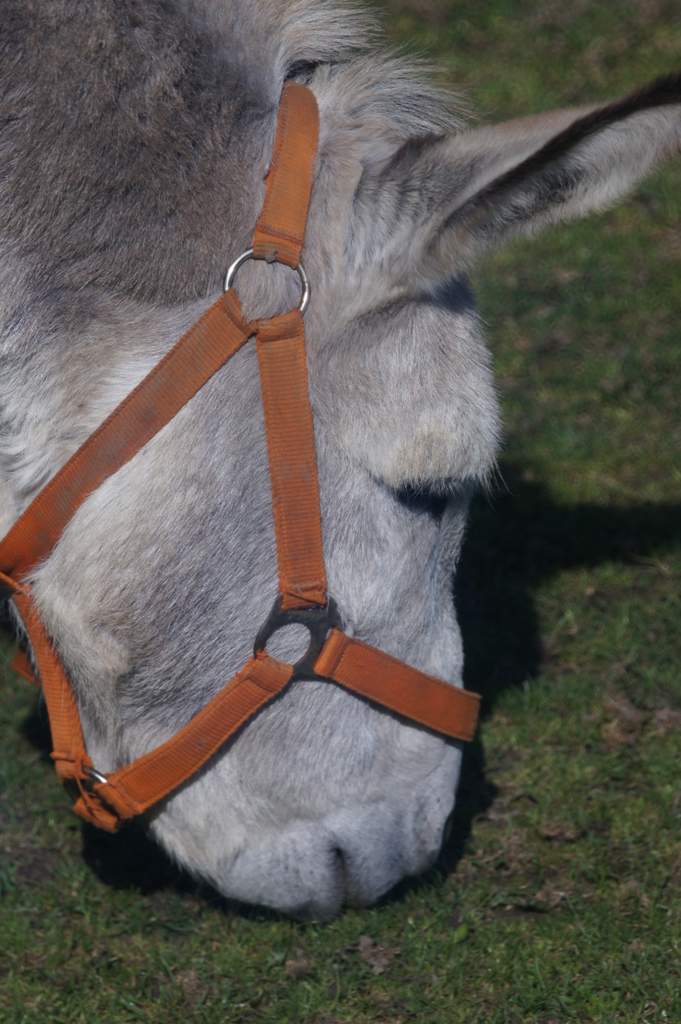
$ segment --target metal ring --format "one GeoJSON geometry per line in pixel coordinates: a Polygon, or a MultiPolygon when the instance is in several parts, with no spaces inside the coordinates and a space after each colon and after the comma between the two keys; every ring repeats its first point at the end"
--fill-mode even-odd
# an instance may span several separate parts
{"type": "Polygon", "coordinates": [[[299,625],[307,629],[309,636],[307,650],[294,665],[291,681],[303,678],[309,680],[319,679],[313,668],[322,650],[330,630],[341,626],[339,611],[333,599],[328,597],[326,605],[298,609],[284,610],[282,606],[282,598],[280,594],[275,601],[268,617],[256,636],[254,647],[254,657],[266,650],[268,642],[277,631],[291,625],[299,625]]]}
{"type": "MultiPolygon", "coordinates": [[[[255,257],[253,249],[249,249],[236,259],[229,268],[225,277],[224,290],[229,291],[233,286],[237,273],[244,264],[251,260],[256,260],[261,258],[255,257]]],[[[295,269],[300,281],[302,288],[302,296],[299,308],[301,314],[305,313],[310,301],[311,289],[310,284],[302,262],[295,269]]],[[[269,262],[266,259],[262,262],[269,262]]]]}

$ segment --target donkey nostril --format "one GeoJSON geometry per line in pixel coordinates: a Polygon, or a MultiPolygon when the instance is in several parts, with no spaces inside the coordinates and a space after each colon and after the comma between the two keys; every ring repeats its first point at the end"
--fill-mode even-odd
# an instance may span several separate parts
{"type": "Polygon", "coordinates": [[[334,846],[331,851],[335,862],[335,868],[341,880],[342,889],[347,900],[349,892],[349,887],[350,881],[348,861],[344,850],[339,846],[334,846]]]}

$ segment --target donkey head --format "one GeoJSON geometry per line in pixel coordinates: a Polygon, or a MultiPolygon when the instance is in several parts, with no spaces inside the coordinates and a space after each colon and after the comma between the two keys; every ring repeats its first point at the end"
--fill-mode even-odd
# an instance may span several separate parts
{"type": "MultiPolygon", "coordinates": [[[[563,111],[495,127],[470,128],[417,69],[376,49],[372,23],[355,10],[312,0],[246,2],[67,0],[30,6],[10,0],[0,65],[9,114],[0,134],[0,274],[3,295],[0,456],[8,524],[50,475],[215,297],[227,265],[246,247],[260,206],[281,88],[292,77],[309,83],[321,109],[321,143],[304,261],[314,288],[307,329],[329,583],[348,631],[447,681],[460,681],[463,661],[451,590],[471,492],[492,472],[500,427],[489,361],[465,275],[480,253],[514,235],[587,213],[617,199],[681,143],[681,80],[666,80],[607,108],[563,111]]],[[[264,436],[254,353],[246,347],[140,455],[87,500],[33,580],[38,606],[72,677],[82,710],[88,747],[99,770],[107,771],[162,743],[205,704],[244,660],[276,593],[276,567],[264,436]]],[[[402,877],[424,870],[438,853],[461,765],[458,746],[380,712],[326,683],[300,682],[252,723],[205,771],[153,813],[150,827],[173,856],[233,897],[303,915],[328,916],[348,901],[370,904],[402,877]]],[[[296,276],[280,267],[250,267],[238,280],[246,313],[264,315],[296,303],[296,276]]],[[[275,654],[295,660],[301,639],[293,633],[279,638],[275,654]]]]}

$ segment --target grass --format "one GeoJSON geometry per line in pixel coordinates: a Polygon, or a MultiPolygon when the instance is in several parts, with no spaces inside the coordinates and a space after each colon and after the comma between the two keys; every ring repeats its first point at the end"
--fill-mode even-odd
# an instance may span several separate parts
{"type": "MultiPolygon", "coordinates": [[[[3,755],[0,764],[0,1023],[107,1024],[180,1021],[256,1024],[479,1024],[681,1023],[681,639],[681,414],[677,395],[681,382],[681,232],[681,161],[646,183],[631,202],[605,215],[510,248],[481,267],[476,282],[502,389],[507,438],[502,469],[505,486],[475,508],[458,590],[468,654],[467,683],[486,694],[486,714],[479,741],[468,756],[452,840],[438,870],[373,911],[349,912],[329,926],[303,926],[259,912],[237,912],[182,877],[137,833],[111,838],[80,830],[51,774],[33,694],[4,673],[0,710],[3,755]]],[[[434,56],[448,82],[465,86],[487,119],[608,97],[680,65],[681,21],[677,0],[641,0],[618,3],[505,0],[403,3],[390,4],[393,38],[434,56]]]]}

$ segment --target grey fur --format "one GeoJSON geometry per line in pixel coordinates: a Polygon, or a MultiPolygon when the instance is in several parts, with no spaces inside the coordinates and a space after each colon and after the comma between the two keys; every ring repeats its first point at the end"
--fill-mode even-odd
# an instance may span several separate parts
{"type": "MultiPolygon", "coordinates": [[[[454,681],[462,675],[462,648],[450,591],[471,491],[491,474],[498,442],[499,421],[488,355],[463,273],[479,250],[515,230],[582,213],[628,188],[660,158],[679,149],[679,105],[637,111],[567,144],[554,161],[580,167],[579,186],[524,205],[522,218],[507,216],[536,185],[522,179],[498,198],[491,217],[467,216],[488,185],[536,151],[578,116],[566,111],[499,128],[467,128],[457,106],[424,80],[422,70],[377,49],[375,24],[357,9],[319,0],[29,0],[5,0],[0,53],[0,468],[5,526],[216,295],[226,266],[247,244],[260,205],[281,88],[288,73],[309,81],[320,103],[322,133],[306,256],[315,291],[307,320],[329,581],[348,630],[419,667],[454,681]],[[447,499],[441,518],[403,500],[405,487],[434,491],[447,499]]],[[[207,701],[242,663],[277,590],[268,479],[254,352],[247,348],[139,455],[87,500],[33,581],[41,613],[71,674],[82,708],[89,747],[99,770],[107,771],[166,739],[207,701]]],[[[228,895],[306,916],[329,917],[347,900],[370,904],[404,875],[422,871],[436,856],[459,774],[460,748],[381,713],[329,685],[301,683],[261,716],[196,779],[151,816],[151,828],[171,853],[228,895]]],[[[246,309],[266,314],[296,301],[294,275],[277,268],[248,268],[238,282],[246,309]]]]}

